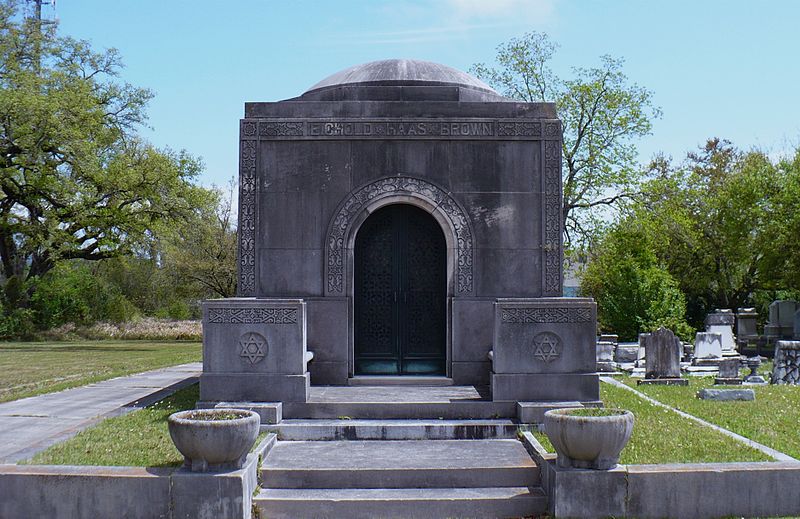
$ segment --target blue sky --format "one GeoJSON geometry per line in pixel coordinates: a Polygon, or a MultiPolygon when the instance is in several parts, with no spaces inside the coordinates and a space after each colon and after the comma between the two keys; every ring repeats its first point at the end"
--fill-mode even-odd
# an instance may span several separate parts
{"type": "Polygon", "coordinates": [[[325,76],[354,64],[389,58],[411,58],[435,61],[464,70],[477,61],[492,62],[497,45],[530,30],[545,31],[561,46],[552,65],[559,75],[568,76],[572,66],[594,66],[602,53],[625,58],[625,71],[631,80],[654,91],[655,103],[663,109],[663,117],[654,123],[653,134],[639,142],[640,160],[646,161],[659,149],[678,158],[713,135],[726,138],[743,148],[758,147],[777,157],[800,143],[800,1],[710,0],[701,1],[521,0],[269,1],[151,0],[58,0],[56,11],[62,33],[91,41],[96,48],[117,47],[125,60],[124,80],[156,91],[150,106],[150,127],[142,133],[156,145],[184,149],[203,158],[206,166],[201,183],[222,185],[237,172],[238,120],[247,101],[274,101],[296,96],[325,76]]]}

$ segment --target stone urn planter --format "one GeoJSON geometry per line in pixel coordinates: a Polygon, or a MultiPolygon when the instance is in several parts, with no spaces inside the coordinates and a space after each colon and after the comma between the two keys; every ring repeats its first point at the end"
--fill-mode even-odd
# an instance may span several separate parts
{"type": "Polygon", "coordinates": [[[173,442],[185,459],[184,466],[195,472],[201,472],[241,468],[259,432],[260,418],[258,414],[249,410],[227,409],[207,409],[203,410],[191,410],[174,413],[168,417],[168,428],[173,442]]]}
{"type": "Polygon", "coordinates": [[[606,470],[613,468],[618,464],[621,451],[627,443],[633,430],[634,416],[630,411],[619,409],[587,408],[567,408],[547,411],[544,416],[544,431],[557,451],[557,466],[563,468],[576,468],[606,470]]]}

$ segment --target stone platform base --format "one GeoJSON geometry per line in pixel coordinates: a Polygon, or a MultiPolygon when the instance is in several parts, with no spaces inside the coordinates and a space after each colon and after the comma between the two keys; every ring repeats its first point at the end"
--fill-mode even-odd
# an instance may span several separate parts
{"type": "Polygon", "coordinates": [[[743,381],[741,378],[723,378],[717,377],[714,381],[714,385],[742,385],[743,381]]]}
{"type": "Polygon", "coordinates": [[[200,400],[208,402],[241,402],[245,401],[256,402],[306,402],[309,396],[310,388],[310,373],[299,375],[233,373],[203,373],[200,378],[200,400]]]}
{"type": "Polygon", "coordinates": [[[689,381],[687,379],[675,378],[663,378],[659,379],[642,379],[637,381],[637,385],[667,385],[684,386],[688,385],[689,381]]]}

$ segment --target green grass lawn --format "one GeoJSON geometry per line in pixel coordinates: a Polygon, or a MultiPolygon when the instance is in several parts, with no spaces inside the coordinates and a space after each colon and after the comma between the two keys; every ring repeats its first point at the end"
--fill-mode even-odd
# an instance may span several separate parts
{"type": "MultiPolygon", "coordinates": [[[[620,462],[624,464],[684,463],[751,461],[771,461],[771,458],[762,453],[711,429],[684,418],[671,411],[652,404],[621,388],[601,383],[601,397],[606,407],[627,409],[633,412],[635,419],[633,433],[630,441],[621,454],[620,462]]],[[[552,446],[543,433],[535,432],[536,437],[550,452],[554,452],[552,446]]]]}
{"type": "MultiPolygon", "coordinates": [[[[800,434],[797,429],[800,422],[800,387],[784,385],[776,386],[744,386],[754,389],[756,396],[755,401],[718,402],[698,399],[695,395],[700,389],[713,386],[713,378],[690,378],[689,386],[637,386],[638,390],[659,401],[705,420],[796,458],[800,458],[800,434]]],[[[621,381],[633,386],[637,383],[634,379],[626,378],[621,381]]]]}
{"type": "Polygon", "coordinates": [[[66,389],[116,377],[168,366],[201,360],[201,344],[197,342],[101,341],[85,342],[14,342],[0,343],[0,402],[66,389]]]}
{"type": "MultiPolygon", "coordinates": [[[[151,406],[125,415],[105,420],[94,427],[85,430],[68,440],[55,445],[24,462],[26,464],[128,466],[166,467],[178,466],[183,463],[183,457],[173,445],[168,430],[167,417],[174,412],[194,408],[196,402],[199,398],[199,386],[194,384],[151,406]]],[[[267,433],[261,433],[255,442],[254,447],[265,437],[267,433]]]]}

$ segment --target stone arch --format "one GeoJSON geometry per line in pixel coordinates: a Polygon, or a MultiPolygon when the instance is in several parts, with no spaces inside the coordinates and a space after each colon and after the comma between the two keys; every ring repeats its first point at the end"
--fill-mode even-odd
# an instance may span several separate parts
{"type": "Polygon", "coordinates": [[[350,261],[355,235],[360,225],[372,211],[391,203],[408,203],[425,209],[431,213],[442,226],[448,246],[454,253],[447,270],[453,274],[451,295],[469,296],[473,294],[474,288],[473,260],[474,240],[469,218],[463,208],[448,192],[425,180],[406,176],[396,176],[376,180],[352,191],[338,207],[330,223],[325,242],[325,296],[343,296],[348,294],[348,277],[353,273],[350,261]]]}

